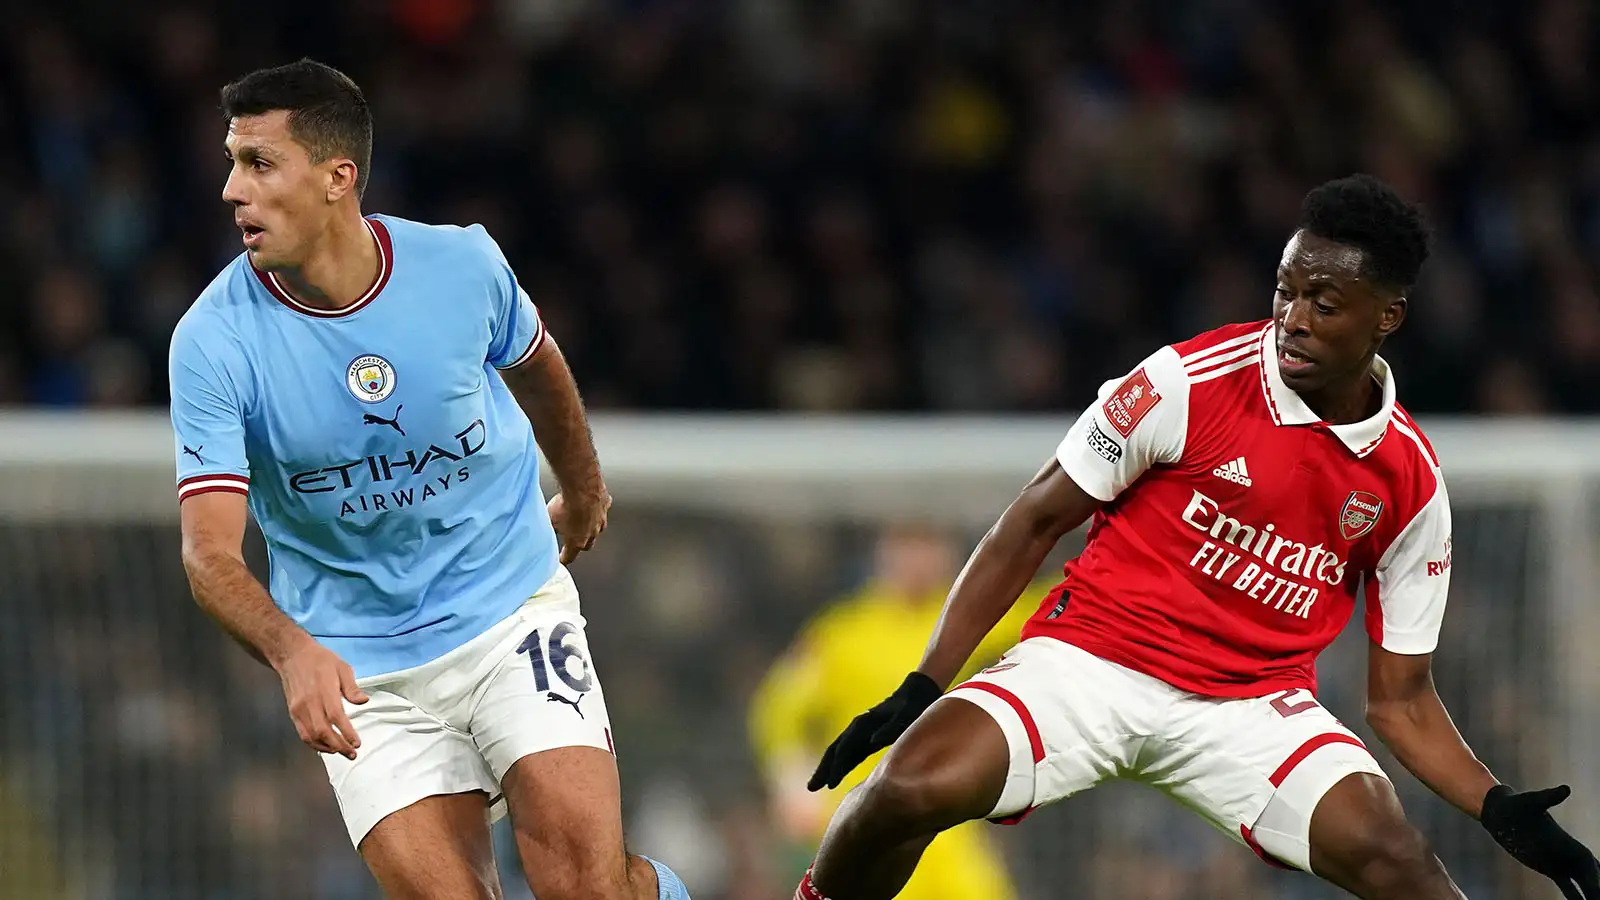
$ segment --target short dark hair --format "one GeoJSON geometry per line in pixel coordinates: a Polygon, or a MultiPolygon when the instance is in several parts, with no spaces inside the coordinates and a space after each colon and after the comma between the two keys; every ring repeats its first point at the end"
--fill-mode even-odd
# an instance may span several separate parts
{"type": "Polygon", "coordinates": [[[364,193],[369,174],[374,128],[367,101],[358,85],[340,70],[304,57],[297,62],[256,70],[221,88],[221,109],[225,119],[263,114],[276,110],[287,110],[290,134],[305,147],[315,163],[336,156],[348,157],[357,164],[357,195],[364,193]]]}
{"type": "Polygon", "coordinates": [[[1308,192],[1303,201],[1300,228],[1315,235],[1360,249],[1364,253],[1366,274],[1379,283],[1403,292],[1414,285],[1429,254],[1430,229],[1420,208],[1407,202],[1389,185],[1371,175],[1357,174],[1324,183],[1308,192]]]}

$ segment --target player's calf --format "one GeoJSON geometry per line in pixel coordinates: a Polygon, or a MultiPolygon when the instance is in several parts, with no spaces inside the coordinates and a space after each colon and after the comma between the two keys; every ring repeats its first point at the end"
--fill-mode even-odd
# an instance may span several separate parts
{"type": "Polygon", "coordinates": [[[816,861],[799,895],[807,900],[886,900],[897,893],[909,879],[923,850],[941,830],[990,814],[998,801],[1009,769],[1010,751],[1004,734],[987,712],[963,700],[947,699],[933,705],[895,745],[867,781],[846,799],[833,819],[819,849],[816,861]]]}
{"type": "Polygon", "coordinates": [[[1346,777],[1327,793],[1318,804],[1311,820],[1310,847],[1312,869],[1317,875],[1366,900],[1456,900],[1463,897],[1419,832],[1405,817],[1391,784],[1384,778],[1360,772],[1346,777]]]}

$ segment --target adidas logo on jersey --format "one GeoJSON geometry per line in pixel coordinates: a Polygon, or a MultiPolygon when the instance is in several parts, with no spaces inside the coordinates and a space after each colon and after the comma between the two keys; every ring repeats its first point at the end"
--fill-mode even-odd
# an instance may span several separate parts
{"type": "Polygon", "coordinates": [[[1241,456],[1213,470],[1212,475],[1233,482],[1245,487],[1251,487],[1252,481],[1247,470],[1245,458],[1241,456]]]}

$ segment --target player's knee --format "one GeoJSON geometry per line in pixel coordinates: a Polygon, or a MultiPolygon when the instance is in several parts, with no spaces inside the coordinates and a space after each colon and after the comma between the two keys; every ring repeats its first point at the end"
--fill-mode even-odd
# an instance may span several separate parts
{"type": "Polygon", "coordinates": [[[968,703],[937,703],[892,749],[863,787],[862,810],[881,827],[910,836],[930,834],[990,814],[999,798],[1008,774],[1010,751],[1004,734],[985,711],[968,703]]]}
{"type": "Polygon", "coordinates": [[[1407,898],[1428,896],[1426,890],[1442,876],[1442,870],[1422,834],[1407,821],[1401,819],[1378,823],[1363,829],[1352,836],[1352,842],[1345,852],[1345,864],[1355,880],[1364,887],[1363,896],[1378,898],[1407,898]]]}
{"type": "Polygon", "coordinates": [[[886,825],[898,825],[909,831],[920,833],[941,830],[986,814],[992,805],[978,796],[981,790],[962,767],[938,752],[911,752],[890,755],[863,787],[865,811],[886,825]]]}

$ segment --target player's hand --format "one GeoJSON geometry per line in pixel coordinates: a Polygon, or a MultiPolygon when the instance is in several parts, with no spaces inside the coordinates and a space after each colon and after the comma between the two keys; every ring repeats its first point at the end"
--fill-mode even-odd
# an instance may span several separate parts
{"type": "Polygon", "coordinates": [[[891,696],[854,719],[826,750],[817,768],[807,784],[808,791],[837,787],[848,773],[873,754],[896,741],[943,692],[935,680],[920,672],[912,671],[891,696]]]}
{"type": "Polygon", "coordinates": [[[1568,798],[1572,790],[1566,785],[1530,792],[1518,792],[1503,784],[1490,789],[1484,800],[1480,820],[1487,831],[1503,848],[1523,865],[1553,880],[1568,900],[1600,900],[1600,863],[1587,847],[1569,834],[1554,819],[1548,810],[1568,798]]]}
{"type": "Polygon", "coordinates": [[[353,760],[361,742],[346,713],[342,701],[347,700],[355,704],[365,704],[369,697],[357,686],[353,668],[331,651],[308,638],[277,665],[290,715],[300,740],[320,752],[337,753],[353,760]]]}
{"type": "Polygon", "coordinates": [[[603,486],[597,497],[568,500],[564,494],[558,494],[548,503],[547,507],[552,524],[561,542],[560,561],[563,566],[572,563],[580,553],[589,549],[607,524],[607,515],[612,503],[611,495],[603,486]]]}

